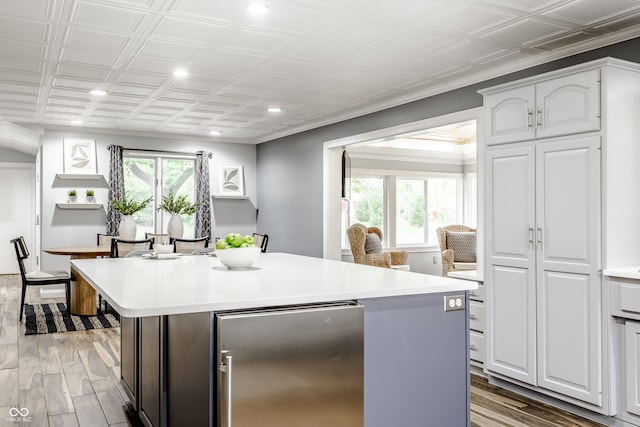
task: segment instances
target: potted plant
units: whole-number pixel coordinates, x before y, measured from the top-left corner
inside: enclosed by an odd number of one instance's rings
[[[86,192],[86,199],[87,203],[93,203],[94,201],[94,190],[90,189],[87,189]]]
[[[119,236],[125,239],[134,240],[136,235],[136,225],[135,220],[132,215],[145,208],[151,201],[153,197],[150,197],[142,201],[137,201],[132,198],[127,198],[126,196],[121,200],[111,200],[110,203],[116,211],[122,215],[118,230]]]
[[[171,191],[163,196],[162,203],[158,206],[157,210],[164,210],[170,214],[171,216],[168,223],[167,232],[171,238],[182,238],[184,230],[183,224],[180,215],[193,215],[200,203],[196,202],[192,202],[188,200],[186,195],[176,195]]]
[[[69,201],[71,203],[75,203],[77,199],[77,193],[75,189],[72,189],[68,191]]]

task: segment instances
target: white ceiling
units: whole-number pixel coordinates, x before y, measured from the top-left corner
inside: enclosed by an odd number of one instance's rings
[[[1,0],[0,5],[0,117],[1,121],[55,128],[69,126],[71,120],[82,120],[82,127],[120,133],[195,135],[227,142],[258,143],[421,98],[561,57],[635,37],[640,30],[640,0],[271,0],[268,14],[257,16],[247,13],[245,0]],[[175,79],[171,73],[180,66],[190,73],[187,79]],[[90,95],[88,91],[99,87],[109,92],[103,98]],[[267,113],[267,106],[282,106],[281,114]],[[221,131],[221,136],[209,137],[209,130]]]

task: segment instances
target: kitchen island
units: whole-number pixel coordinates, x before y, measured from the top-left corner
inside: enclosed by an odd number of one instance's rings
[[[122,316],[122,383],[130,398],[132,407],[145,424],[157,426],[204,425],[230,425],[232,411],[235,427],[250,425],[241,421],[250,412],[261,418],[260,425],[269,427],[270,416],[280,425],[312,426],[322,422],[334,426],[414,426],[418,425],[469,426],[469,375],[467,306],[468,290],[478,287],[474,282],[281,253],[262,253],[254,267],[244,270],[226,270],[214,256],[186,256],[168,260],[133,258],[72,260],[72,269],[100,293]],[[219,348],[225,316],[240,313],[243,319],[255,317],[262,309],[270,314],[256,323],[235,333],[252,334],[249,342],[259,346],[251,370],[249,391],[231,389],[247,379],[238,368],[246,360],[234,353],[234,380],[230,374],[231,350]],[[297,350],[283,356],[277,347],[290,345],[279,338],[264,337],[272,332],[282,332],[298,345],[314,347],[314,354],[327,353],[323,363],[296,359]],[[334,394],[348,396],[336,400],[319,413],[306,412],[304,395],[317,393],[330,382],[329,377],[333,378]],[[270,404],[270,396],[259,393],[274,389],[293,388],[296,399]],[[272,353],[285,360],[288,370],[270,378],[266,373]],[[341,336],[343,352],[332,354],[323,328]],[[317,383],[309,384],[310,377],[295,377],[299,366],[311,363],[316,367]],[[295,328],[270,322],[274,314],[291,313]],[[231,396],[242,395],[245,399],[231,411]],[[254,401],[250,411],[241,409],[251,397]],[[320,313],[315,324],[307,313]],[[332,413],[336,416],[320,421],[311,421]],[[352,317],[340,317],[347,312],[357,313]],[[262,401],[264,407],[256,406],[255,401]],[[346,379],[335,388],[341,377]]]

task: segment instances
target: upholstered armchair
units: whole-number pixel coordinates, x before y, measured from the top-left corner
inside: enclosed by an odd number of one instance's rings
[[[376,227],[368,227],[358,223],[351,226],[347,231],[348,238],[355,263],[405,270],[409,270],[409,266],[407,263],[407,251],[394,251],[382,252],[382,231]]]
[[[476,229],[462,225],[449,225],[443,227],[437,228],[437,232],[442,256],[442,275],[447,276],[449,272],[453,271],[468,270],[477,270],[476,255]]]

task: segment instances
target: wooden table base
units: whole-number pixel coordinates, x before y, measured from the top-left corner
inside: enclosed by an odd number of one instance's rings
[[[72,268],[71,271],[71,292],[70,313],[76,315],[97,315],[96,296],[96,292],[91,285],[87,282]]]

